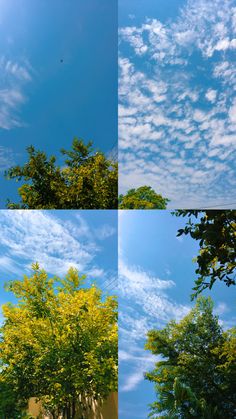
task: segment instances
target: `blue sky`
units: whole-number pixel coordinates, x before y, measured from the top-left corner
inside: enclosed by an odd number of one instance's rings
[[[170,199],[169,208],[193,208],[218,207],[234,208],[236,201],[235,159],[236,153],[236,71],[235,67],[236,51],[236,13],[235,0],[137,0],[119,0],[119,151],[120,191],[124,192],[128,189],[146,184]]]
[[[117,211],[85,211],[46,211],[20,210],[16,211],[0,210],[0,306],[7,301],[14,301],[12,294],[4,291],[4,283],[9,280],[21,279],[24,274],[30,275],[32,263],[38,262],[49,274],[63,276],[71,266],[76,267],[81,274],[85,273],[87,277],[86,285],[90,285],[94,281],[105,293],[116,294],[117,286]]]
[[[4,209],[7,197],[15,199],[17,186],[14,181],[8,182],[3,179],[3,171],[14,164],[22,164],[26,159],[25,147],[32,144],[51,154],[57,154],[61,147],[69,148],[75,135],[87,141],[93,140],[95,146],[106,153],[117,143],[117,5],[115,0],[91,0],[85,1],[69,0],[0,0],[0,71],[1,75],[0,86],[0,184],[1,192],[0,207]]]
[[[193,259],[198,253],[198,243],[188,237],[176,237],[177,230],[185,225],[184,219],[173,216],[170,211],[119,211],[119,360],[119,419],[146,418],[149,412],[148,405],[155,401],[154,386],[143,378],[143,373],[152,369],[157,358],[144,349],[146,334],[149,329],[156,328],[161,328],[171,319],[180,320],[191,308],[194,304],[190,301],[190,296],[196,275]],[[227,288],[224,284],[216,283],[211,292],[203,292],[206,296],[210,295],[215,302],[215,313],[217,313],[224,328],[232,327],[236,323],[235,308],[236,296],[234,288]]]

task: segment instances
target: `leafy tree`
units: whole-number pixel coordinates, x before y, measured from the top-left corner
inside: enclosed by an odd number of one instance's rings
[[[179,230],[177,236],[185,235],[189,235],[194,239],[199,241],[200,250],[196,260],[198,265],[196,271],[198,278],[195,282],[193,298],[207,288],[211,289],[214,284],[217,280],[223,281],[228,287],[236,284],[235,278],[236,260],[236,211],[232,210],[208,210],[204,211],[196,210],[180,210],[175,213],[178,216],[188,217],[188,221],[185,228]]]
[[[178,324],[174,321],[169,322],[163,330],[149,330],[146,349],[161,357],[152,372],[146,373],[146,378],[155,384],[158,399],[152,406],[150,417],[179,418],[193,418],[206,419],[235,418],[236,410],[236,395],[235,391],[236,373],[236,328],[224,332],[219,324],[217,316],[213,315],[213,304],[210,298],[199,297],[194,308]]]
[[[158,194],[149,186],[143,186],[136,189],[130,189],[126,195],[119,195],[119,209],[166,209],[166,206],[169,201],[167,198],[163,198],[160,194]]]
[[[8,170],[5,174],[8,179],[16,179],[16,181],[27,181],[18,190],[21,200],[19,204],[8,201],[8,208],[13,209],[23,208],[30,209],[116,209],[118,205],[118,164],[106,158],[103,153],[93,151],[91,141],[86,146],[82,140],[74,139],[72,146],[72,150],[69,151],[62,149],[61,152],[66,158],[64,167],[57,166],[55,156],[48,158],[44,152],[38,151],[32,146],[27,148],[29,157],[28,162],[22,166],[16,166]]]
[[[18,300],[17,304],[4,304],[3,309],[5,320],[1,330],[0,354],[2,366],[1,378],[15,393],[19,402],[25,402],[31,397],[36,397],[40,399],[47,410],[56,417],[60,414],[67,418],[74,418],[76,413],[76,406],[82,396],[81,402],[83,409],[84,397],[90,397],[96,400],[103,400],[113,391],[117,390],[117,303],[115,298],[110,296],[103,299],[101,291],[94,285],[89,288],[83,286],[84,276],[80,277],[75,269],[70,269],[64,280],[55,277],[51,279],[36,263],[33,267],[33,273],[31,277],[24,276],[23,280],[10,282],[7,289],[12,291]]]

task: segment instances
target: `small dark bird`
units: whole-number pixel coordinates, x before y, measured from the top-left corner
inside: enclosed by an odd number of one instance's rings
[[[63,59],[61,59],[60,62],[63,63]]]

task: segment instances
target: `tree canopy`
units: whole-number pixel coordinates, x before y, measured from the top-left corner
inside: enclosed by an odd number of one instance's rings
[[[178,216],[188,217],[188,221],[183,229],[179,229],[177,236],[185,235],[189,235],[194,239],[199,241],[200,250],[196,259],[198,266],[196,270],[198,277],[195,283],[193,298],[207,288],[211,289],[214,284],[217,280],[222,281],[229,287],[236,284],[235,276],[236,276],[236,210],[207,210],[203,211],[197,210],[180,210],[174,213]]]
[[[146,373],[146,378],[155,384],[157,396],[157,401],[152,404],[150,417],[172,419],[182,418],[215,419],[225,418],[230,419],[235,418],[236,410],[236,395],[235,391],[236,373],[236,328],[224,331],[219,324],[218,317],[213,314],[213,304],[210,298],[199,297],[194,308],[178,323],[171,321],[161,330],[149,330],[146,348],[160,358],[153,371]]]
[[[119,209],[166,209],[167,204],[170,199],[164,198],[159,194],[158,194],[149,186],[143,186],[136,189],[131,189],[124,195],[121,194],[119,197]]]
[[[21,167],[19,165],[9,169],[5,174],[7,179],[13,179],[27,182],[18,188],[18,191],[21,199],[21,203],[13,203],[8,201],[7,207],[11,209],[16,209],[20,208],[29,209],[117,209],[118,203],[118,166],[117,162],[107,159],[102,152],[94,152],[91,141],[86,145],[83,141],[75,138],[72,144],[72,149],[68,151],[64,149],[61,150],[62,155],[66,156],[65,165],[61,167],[57,165],[55,155],[48,158],[45,152],[35,150],[33,146],[27,147],[28,157],[28,161]]]
[[[36,263],[33,267],[32,277],[24,276],[22,280],[11,281],[6,288],[13,292],[18,302],[14,304],[7,304],[3,305],[4,322],[1,328],[0,340],[1,382],[12,391],[18,403],[26,403],[30,397],[36,397],[40,399],[46,409],[52,413],[62,414],[69,418],[74,418],[76,406],[81,397],[90,397],[96,400],[105,399],[113,391],[117,390],[118,355],[117,340],[117,305],[116,298],[111,296],[103,298],[101,291],[94,285],[88,288],[83,284],[85,277],[79,276],[77,270],[70,268],[64,280],[56,277],[50,278]]]

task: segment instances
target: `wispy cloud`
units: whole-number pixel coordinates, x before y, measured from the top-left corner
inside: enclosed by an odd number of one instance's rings
[[[124,385],[121,387],[121,391],[126,392],[130,391],[136,388],[139,383],[144,379],[144,374],[142,368],[138,368],[138,369],[134,371],[131,375],[128,376],[126,381]]]
[[[25,211],[21,210],[17,211],[2,210],[0,213],[0,241],[1,247],[0,251],[1,271],[5,271],[17,274],[22,273],[22,269],[29,270],[32,263],[37,262],[50,273],[61,275],[65,274],[69,267],[74,266],[81,272],[87,273],[90,279],[107,278],[107,274],[101,266],[96,261],[96,256],[102,252],[102,248],[95,241],[91,230],[82,215],[76,218],[70,222],[66,222],[54,213],[42,211],[35,211],[31,210]]]
[[[11,149],[4,147],[0,146],[0,172],[4,171],[10,167],[14,165],[14,161],[13,152]]]
[[[113,236],[116,232],[116,230],[113,226],[106,224],[105,224],[99,228],[96,229],[95,232],[96,235],[99,240],[104,240],[108,238]]]
[[[129,300],[131,300],[140,307],[145,314],[159,323],[168,321],[173,318],[179,319],[188,313],[190,307],[178,304],[171,300],[167,295],[166,290],[175,287],[175,283],[169,279],[163,280],[155,277],[144,271],[139,267],[128,266],[120,259],[119,266],[119,291],[122,296]]]
[[[0,91],[0,129],[10,130],[10,129],[23,126],[24,124],[19,115],[22,105],[27,101],[27,97],[24,91],[24,88],[26,84],[32,81],[33,70],[30,65],[26,60],[22,60],[21,59],[22,63],[17,62],[9,59],[4,56],[0,56],[0,70],[1,74]]]
[[[119,294],[120,298],[119,311],[119,363],[129,363],[129,370],[121,380],[120,391],[125,392],[134,390],[144,380],[144,372],[152,368],[157,360],[157,358],[143,350],[148,330],[155,328],[161,328],[171,319],[179,320],[190,311],[190,306],[178,304],[170,298],[167,293],[169,289],[175,287],[175,283],[171,280],[158,278],[138,266],[129,266],[120,255],[119,266]]]
[[[227,0],[223,3],[218,0],[189,0],[181,10],[176,20],[164,24],[156,19],[149,18],[141,25],[121,28],[120,32],[119,131],[120,191],[146,184],[150,185],[165,196],[171,199],[170,207],[190,207],[194,208],[222,204],[233,206],[235,199],[231,197],[235,188],[235,154],[236,130],[235,107],[236,73],[233,56],[236,46],[236,30],[235,19],[236,9],[232,0]],[[128,55],[123,46],[128,44],[134,51]]]

